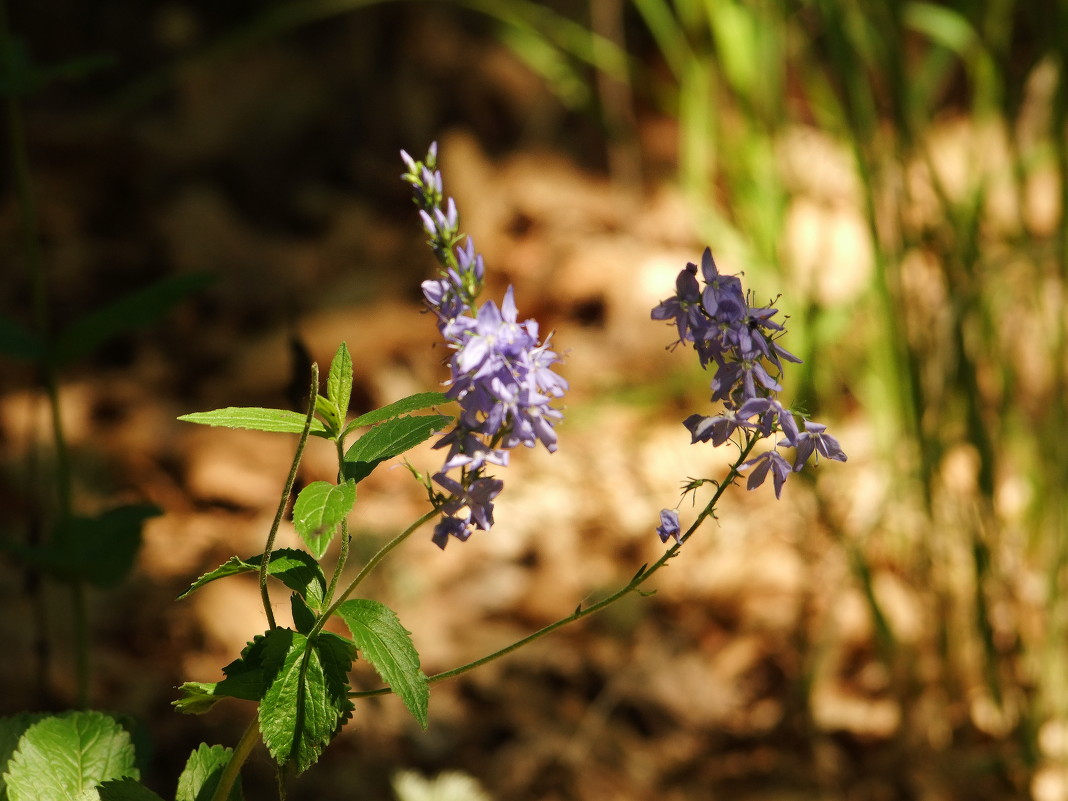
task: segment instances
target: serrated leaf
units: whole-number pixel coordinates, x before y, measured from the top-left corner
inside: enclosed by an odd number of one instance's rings
[[[0,718],[0,801],[7,801],[8,797],[5,790],[6,784],[4,775],[10,758],[14,753],[23,734],[30,726],[47,716],[43,714],[33,713],[21,713],[16,715]]]
[[[326,579],[318,562],[308,553],[295,549],[280,549],[272,551],[267,573],[282,581],[286,586],[300,594],[312,608],[318,610],[321,606],[326,587]],[[198,589],[211,582],[228,576],[259,571],[262,554],[243,560],[235,555],[218,567],[200,577],[177,598],[183,599]]]
[[[225,767],[231,759],[233,751],[220,745],[209,746],[202,743],[197,750],[192,752],[178,781],[176,801],[211,801]],[[226,801],[241,801],[243,797],[240,781],[236,781]]]
[[[141,543],[144,521],[162,513],[156,506],[140,504],[117,507],[95,517],[73,516],[64,519],[57,525],[47,545],[31,549],[19,543],[6,543],[2,546],[26,562],[53,576],[65,580],[85,580],[98,587],[113,587],[123,579],[132,567]]]
[[[265,693],[259,709],[259,725],[264,742],[272,756],[280,766],[292,766],[299,774],[315,764],[323,750],[350,715],[353,707],[347,696],[348,686],[344,678],[339,681],[332,666],[335,653],[332,646],[327,646],[325,663],[320,649],[301,634],[292,631],[291,644],[284,663]]]
[[[420,416],[395,418],[374,426],[351,446],[344,457],[343,470],[345,477],[358,482],[367,476],[383,461],[401,454],[430,438],[436,432],[446,427],[454,418],[441,415]]]
[[[299,434],[303,431],[306,415],[294,411],[253,407],[226,407],[226,408],[203,412],[196,412],[180,416],[177,420],[210,426],[252,430],[274,433],[286,433]],[[330,437],[322,421],[313,419],[310,431],[313,436]]]
[[[420,668],[419,656],[408,631],[403,627],[393,610],[379,602],[365,599],[352,599],[341,604],[336,611],[352,632],[354,642],[362,654],[375,668],[381,677],[401,699],[423,728],[427,727],[429,688],[426,676]]]
[[[254,638],[242,651],[240,657],[223,668],[224,680],[215,683],[201,682],[186,682],[179,687],[182,696],[172,703],[178,710],[187,714],[201,714],[209,710],[220,700],[228,697],[258,702],[281,668],[289,649],[294,632],[288,629],[276,628]]]
[[[44,349],[41,343],[35,335],[14,321],[4,316],[0,316],[0,352],[22,360],[39,362],[43,360]]]
[[[95,789],[101,801],[164,801],[160,796],[134,779],[128,777],[122,779],[107,781]]]
[[[229,576],[258,571],[258,565],[254,565],[249,561],[243,560],[236,556],[232,556],[224,563],[218,567],[202,575],[177,597],[177,601],[187,597],[197,590],[209,583]]]
[[[341,342],[330,365],[327,382],[327,389],[328,397],[336,411],[339,430],[343,424],[348,412],[350,402],[353,379],[353,363],[345,342]]]
[[[357,428],[371,425],[416,411],[429,408],[450,402],[450,400],[446,394],[439,392],[426,392],[416,394],[400,399],[385,406],[362,415],[351,421],[345,429],[346,434]]]
[[[98,797],[94,790],[97,785],[108,780],[126,777],[139,778],[133,746],[128,732],[114,719],[95,711],[82,711],[57,716],[46,717],[30,726],[21,737],[17,749],[10,759],[5,776],[9,801],[65,801],[72,799]]]
[[[90,312],[70,325],[57,337],[51,352],[52,361],[56,366],[61,366],[89,353],[101,344],[119,334],[156,322],[173,306],[214,279],[210,274],[194,274],[170,277],[129,293],[101,308]]]
[[[349,480],[341,484],[335,485],[325,481],[316,481],[306,486],[300,493],[294,505],[293,514],[294,526],[312,553],[317,559],[322,557],[332,540],[335,528],[344,520],[352,509],[356,498],[355,481]]]

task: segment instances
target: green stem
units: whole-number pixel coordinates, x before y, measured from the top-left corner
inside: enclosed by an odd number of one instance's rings
[[[268,576],[270,557],[281,521],[288,506],[304,449],[308,440],[314,415],[319,386],[318,379],[318,364],[312,363],[311,370],[310,398],[304,425],[274,520],[271,527],[260,563],[259,578],[261,597],[270,630],[277,627],[271,604],[268,586]]]
[[[345,564],[347,560],[349,545],[349,534],[347,520],[342,520],[340,527],[340,536],[341,540],[339,553],[323,603],[323,607],[330,607],[334,597]]]
[[[348,557],[349,547],[349,536],[347,520],[342,520],[340,527],[340,536],[341,540],[339,553],[324,601],[323,606],[328,608],[332,602],[338,584]],[[339,466],[336,483],[341,484],[346,480],[343,472],[344,456],[344,434],[342,433],[335,439]]]
[[[722,482],[718,484],[716,492],[678,542],[673,545],[650,567],[643,567],[628,583],[610,595],[587,607],[580,609],[507,646],[467,664],[428,677],[428,682],[433,683],[460,675],[504,656],[556,630],[602,610],[640,588],[647,580],[669,562],[709,516],[713,515],[717,504],[728,486],[732,485],[739,476],[739,469],[760,438],[755,436],[748,436],[735,462]],[[384,687],[375,690],[350,692],[347,697],[357,698],[381,695],[392,692],[391,688]],[[407,536],[410,530],[396,539]],[[393,547],[391,542],[386,548]]]
[[[221,775],[211,801],[227,801],[242,767],[259,739],[258,719],[253,718],[234,750]]]
[[[415,521],[406,529],[397,535],[372,556],[357,575],[328,607],[307,635],[309,640],[313,639],[321,630],[329,618],[336,612],[338,608],[373,569],[384,559],[386,555],[410,536],[416,530],[435,516],[441,513],[439,509],[433,508]]]

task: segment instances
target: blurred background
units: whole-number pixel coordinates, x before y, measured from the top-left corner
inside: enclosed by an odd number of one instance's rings
[[[446,375],[433,321],[420,313],[419,282],[434,273],[397,155],[439,142],[445,185],[485,260],[493,297],[514,284],[520,313],[552,331],[571,386],[557,454],[515,453],[492,532],[439,552],[422,533],[412,538],[366,589],[398,610],[430,674],[473,660],[619,586],[662,549],[653,527],[689,477],[721,477],[732,454],[690,443],[681,419],[710,410],[708,377],[648,310],[672,293],[675,274],[710,245],[720,266],[790,317],[786,347],[805,360],[787,373],[784,400],[829,424],[851,458],[790,479],[779,502],[770,489],[728,491],[718,515],[654,581],[655,589],[483,669],[433,687],[430,731],[422,733],[394,697],[367,699],[319,765],[294,784],[290,798],[397,798],[389,782],[399,771],[468,773],[491,799],[1068,799],[1066,268],[1068,3],[841,0],[525,0],[182,2],[40,0],[6,5],[3,86],[8,109],[0,219],[0,436],[4,550],[39,541],[63,504],[86,515],[120,502],[153,502],[164,514],[148,521],[132,573],[115,587],[86,592],[91,705],[135,717],[154,742],[146,780],[165,795],[197,742],[235,744],[251,712],[236,702],[195,718],[170,708],[181,680],[213,681],[264,623],[255,582],[223,581],[178,604],[175,595],[229,556],[259,553],[291,458],[292,438],[186,427],[178,414],[230,405],[300,407],[309,355],[324,367],[341,339],[354,352],[356,413],[437,385]],[[5,655],[0,661],[0,713],[76,704],[76,620],[64,585],[5,557],[0,577]],[[148,318],[51,370],[35,366],[20,331],[53,330],[158,281],[184,288]],[[366,555],[425,509],[408,471],[384,468],[362,484],[353,522],[355,556]],[[246,772],[247,798],[269,797],[272,775],[261,751]],[[300,481],[331,477],[329,448],[310,448]],[[58,457],[51,423],[56,397],[68,452]],[[356,665],[355,688],[379,686],[365,663]],[[431,471],[441,455],[424,447],[412,463]]]

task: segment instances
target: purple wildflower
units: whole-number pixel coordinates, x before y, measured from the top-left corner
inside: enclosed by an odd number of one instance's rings
[[[675,538],[676,542],[681,542],[681,529],[679,521],[678,512],[672,509],[663,509],[660,513],[660,524],[656,530],[662,541],[666,543],[669,538]]]
[[[790,471],[800,471],[813,455],[844,461],[846,457],[837,440],[825,433],[825,426],[806,420],[804,432],[799,431],[796,417],[775,397],[780,391],[784,362],[800,363],[800,359],[777,343],[786,327],[773,319],[779,313],[776,308],[753,306],[738,276],[721,274],[709,249],[704,249],[699,270],[704,287],[698,281],[698,266],[689,262],[676,278],[675,295],[657,305],[651,312],[652,319],[673,321],[680,337],[675,344],[691,342],[703,367],[712,369],[712,401],[722,403],[722,412],[711,416],[691,415],[684,422],[693,443],[711,441],[715,447],[735,439],[743,448],[778,432],[783,435],[774,449],[744,462],[738,469],[751,469],[747,484],[749,490],[761,485],[771,472],[777,498]],[[777,451],[780,445],[795,448],[793,466]]]
[[[772,473],[776,498],[780,497],[782,487],[792,469],[790,464],[775,449],[763,453],[754,458],[747,461],[741,465],[740,469],[752,468],[752,472],[749,476],[747,482],[747,489],[752,490],[763,484],[770,469]]]
[[[433,541],[444,549],[450,535],[465,541],[475,528],[488,531],[493,524],[492,501],[503,488],[503,482],[484,475],[487,464],[507,465],[509,449],[521,444],[534,448],[539,442],[551,453],[558,447],[554,424],[562,418],[562,412],[550,405],[568,389],[567,381],[551,370],[560,359],[549,347],[549,338],[540,342],[538,325],[533,319],[520,322],[513,289],[509,287],[500,306],[490,300],[476,305],[484,283],[484,263],[469,236],[462,248],[455,202],[443,196],[440,172],[436,171],[436,150],[432,147],[424,164],[401,152],[408,171],[402,178],[410,184],[430,245],[441,266],[441,277],[423,282],[422,289],[428,307],[437,317],[439,331],[453,352],[449,360],[450,376],[447,395],[461,406],[456,424],[434,446],[449,449],[443,467],[433,480],[450,494],[438,500],[444,516],[435,528]],[[457,479],[447,474],[456,468],[461,472]]]
[[[817,454],[817,462],[820,454],[828,459],[845,462],[848,458],[835,437],[824,433],[826,429],[825,425],[809,421],[805,421],[805,431],[796,437],[796,455],[793,469],[798,472],[802,469],[814,452]]]

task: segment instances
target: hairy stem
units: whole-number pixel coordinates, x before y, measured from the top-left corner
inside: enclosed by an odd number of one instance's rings
[[[755,436],[748,436],[741,448],[739,455],[723,480],[719,483],[713,496],[679,540],[666,551],[652,566],[644,567],[626,584],[612,594],[589,606],[580,609],[507,646],[469,663],[428,677],[430,683],[452,678],[500,658],[556,630],[602,610],[640,588],[648,579],[668,563],[708,517],[713,515],[717,504],[728,486],[732,485],[739,476],[739,469],[760,438]],[[385,687],[374,690],[349,692],[349,698],[377,696],[392,692],[391,688]]]
[[[308,635],[309,640],[313,639],[321,630],[326,622],[364,579],[385,557],[391,551],[409,537],[412,533],[439,513],[438,508],[433,508],[415,521],[411,525],[388,542],[372,556],[356,576],[346,587],[321,616]]]
[[[268,586],[268,573],[271,554],[280,524],[288,506],[305,446],[309,437],[311,426],[314,416],[319,384],[318,365],[314,362],[311,367],[311,377],[309,403],[303,429],[300,436],[293,460],[265,546],[260,565],[259,580],[261,597],[270,630],[277,627],[271,604]]]
[[[340,526],[340,547],[338,556],[324,601],[324,607],[329,607],[332,602],[335,592],[348,557],[349,547],[349,536],[347,520],[342,520]],[[346,480],[343,472],[344,458],[344,434],[339,434],[336,440],[338,463],[337,484],[341,484]]]

